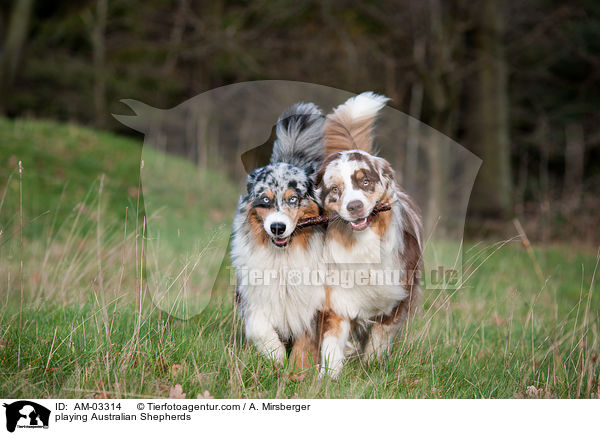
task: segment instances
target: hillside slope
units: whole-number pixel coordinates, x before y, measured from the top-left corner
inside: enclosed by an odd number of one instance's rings
[[[73,125],[47,121],[27,120],[9,120],[0,118],[0,228],[11,229],[20,217],[20,188],[22,192],[24,231],[26,237],[39,237],[55,222],[62,222],[80,207],[90,208],[100,192],[100,180],[103,180],[102,197],[103,217],[105,225],[122,224],[126,214],[137,209],[142,138],[135,139]],[[226,176],[214,171],[207,171],[204,175],[206,182],[196,185],[191,184],[186,187],[187,200],[193,201],[189,206],[193,208],[195,199],[202,198],[203,207],[197,211],[202,217],[207,211],[206,204],[213,210],[212,219],[217,215],[220,219],[227,220],[223,213],[233,209],[238,191]],[[197,175],[197,169],[188,162],[177,157],[166,156],[167,170],[160,176],[180,178],[190,174]],[[173,193],[166,191],[161,199],[168,203],[173,203]],[[18,161],[22,161],[22,184],[19,183]]]

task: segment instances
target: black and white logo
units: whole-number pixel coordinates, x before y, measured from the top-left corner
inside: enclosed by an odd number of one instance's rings
[[[14,432],[16,428],[25,429],[48,428],[50,415],[51,411],[43,406],[31,401],[22,400],[7,404],[2,404],[6,409],[6,428],[10,433]]]

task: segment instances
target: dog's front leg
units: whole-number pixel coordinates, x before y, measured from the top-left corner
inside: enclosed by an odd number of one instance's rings
[[[302,336],[296,339],[292,348],[290,356],[290,364],[292,372],[288,377],[292,380],[300,381],[303,380],[309,368],[317,364],[318,358],[317,340],[313,333],[306,333]]]
[[[277,364],[283,366],[286,360],[286,352],[284,344],[280,340],[279,336],[273,327],[263,315],[256,315],[246,320],[246,336],[249,341],[253,343],[258,350],[264,355],[271,359]]]
[[[343,366],[345,355],[345,349],[349,338],[351,326],[349,320],[332,312],[328,312],[324,321],[322,345],[321,346],[321,363],[320,377],[327,375],[334,379],[338,377]]]
[[[364,350],[364,355],[367,360],[379,360],[385,355],[389,354],[394,342],[395,338],[405,322],[408,308],[410,303],[409,299],[405,299],[396,306],[389,315],[383,316],[376,318],[370,332],[369,337]]]
[[[364,354],[367,361],[374,360],[380,360],[383,356],[388,354],[393,345],[396,336],[401,328],[401,324],[397,323],[388,324],[376,323],[371,329],[368,340],[365,346]]]

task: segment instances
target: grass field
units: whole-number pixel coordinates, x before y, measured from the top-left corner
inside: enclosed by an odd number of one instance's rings
[[[202,314],[183,322],[154,307],[146,286],[143,213],[139,213],[139,145],[136,141],[66,125],[43,122],[0,120],[0,305],[0,397],[14,397],[197,397],[432,398],[528,397],[535,398],[600,398],[600,364],[598,256],[594,248],[561,246],[538,247],[531,256],[518,241],[468,243],[464,253],[464,283],[458,291],[426,290],[423,308],[400,337],[392,355],[381,362],[367,364],[359,357],[351,359],[338,381],[319,380],[313,371],[303,382],[291,381],[245,343],[238,319],[231,307],[231,290],[224,270],[215,287],[219,296]],[[235,188],[229,197],[215,196],[215,209],[235,200]],[[185,164],[173,158],[173,169],[184,172]],[[18,170],[18,160],[24,162],[22,175]],[[207,210],[202,210],[203,216],[216,217]]]

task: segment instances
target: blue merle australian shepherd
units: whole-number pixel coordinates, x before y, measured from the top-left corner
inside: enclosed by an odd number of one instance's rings
[[[250,172],[247,181],[247,190],[240,198],[234,220],[231,256],[238,283],[236,293],[239,309],[245,325],[246,338],[262,353],[279,365],[284,365],[287,357],[286,345],[292,345],[290,361],[296,368],[307,367],[311,360],[317,361],[316,321],[317,311],[323,303],[324,293],[323,284],[309,278],[309,274],[322,270],[323,229],[315,226],[300,229],[295,227],[300,219],[319,215],[320,207],[315,192],[315,178],[324,156],[323,135],[324,117],[319,109],[312,103],[297,103],[285,111],[278,120],[270,164]]]

